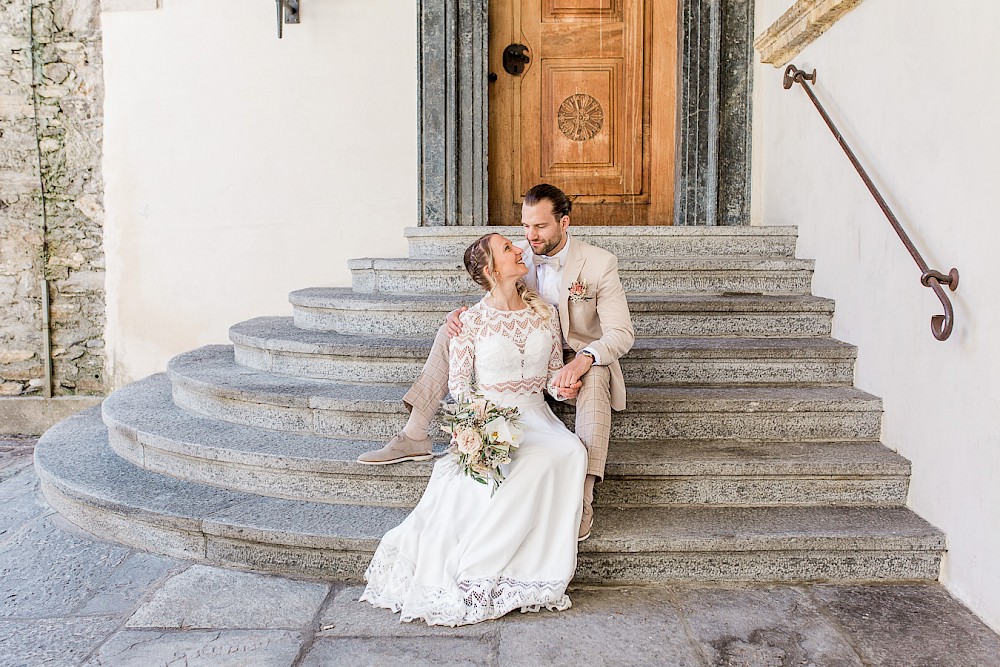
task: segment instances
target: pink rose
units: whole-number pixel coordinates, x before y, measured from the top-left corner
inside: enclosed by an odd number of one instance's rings
[[[475,430],[466,428],[458,432],[455,437],[456,443],[459,451],[467,455],[474,455],[479,452],[483,445],[482,437]]]

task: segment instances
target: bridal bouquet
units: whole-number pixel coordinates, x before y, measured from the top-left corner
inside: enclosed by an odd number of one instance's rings
[[[511,454],[521,443],[523,435],[518,423],[519,410],[515,407],[500,407],[485,398],[477,396],[467,397],[459,396],[456,403],[444,404],[443,430],[451,435],[449,452],[453,454],[459,467],[463,472],[482,484],[492,483],[491,495],[505,478],[500,466],[511,462]]]

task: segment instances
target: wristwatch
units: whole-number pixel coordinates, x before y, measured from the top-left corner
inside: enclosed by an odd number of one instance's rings
[[[582,350],[576,354],[579,356],[587,356],[591,358],[593,364],[597,363],[596,355],[595,357],[594,353],[588,350]]]

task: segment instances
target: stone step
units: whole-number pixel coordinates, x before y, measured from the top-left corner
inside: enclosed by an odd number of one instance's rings
[[[793,226],[756,226],[677,227],[667,226],[582,226],[570,228],[572,236],[612,252],[620,258],[657,256],[666,257],[743,256],[790,257],[794,255],[798,229]],[[461,258],[465,250],[474,240],[489,232],[497,232],[513,240],[520,240],[523,236],[521,227],[412,227],[404,230],[409,244],[409,256],[414,258],[427,257]]]
[[[215,564],[288,574],[359,581],[380,537],[405,517],[407,509],[297,501],[266,497],[199,484],[140,469],[112,452],[99,412],[93,408],[64,421],[48,431],[37,445],[35,459],[42,490],[48,502],[68,520],[100,537],[161,554]],[[576,582],[631,584],[662,581],[812,581],[935,580],[946,545],[942,533],[904,507],[649,507],[600,509],[592,538],[580,545]]]
[[[421,496],[433,462],[378,466],[357,464],[357,455],[374,447],[370,441],[291,434],[244,426],[189,414],[172,403],[170,381],[161,373],[113,392],[103,403],[103,419],[108,428],[110,445],[120,456],[145,469],[201,483],[276,497],[324,502],[412,507]],[[606,479],[599,489],[597,505],[709,504],[714,505],[902,505],[906,498],[910,463],[877,442],[818,443],[668,442],[615,442],[610,450]]]
[[[616,414],[612,427],[613,438],[633,440],[680,439],[727,439],[785,441],[878,440],[881,422],[881,400],[869,394],[847,387],[759,388],[639,388],[628,389],[629,410]],[[405,386],[347,384],[277,375],[236,365],[232,346],[208,346],[174,357],[168,366],[176,404],[201,415],[241,424],[291,432],[335,437],[380,440],[389,438],[403,427],[406,413],[401,401]],[[575,414],[565,406],[556,406],[557,413],[571,427]]]
[[[733,293],[758,294],[809,294],[814,261],[789,258],[729,257],[681,258],[654,258],[620,258],[619,274],[627,295],[676,293],[697,294]],[[469,277],[462,264],[462,256],[451,258],[359,258],[348,261],[354,292],[361,293],[471,295],[481,294],[481,289]]]
[[[641,338],[621,361],[628,386],[785,385],[848,385],[852,384],[856,347],[830,338],[791,339],[775,338]],[[295,326],[292,318],[262,317],[237,324],[230,328],[229,337],[234,344],[236,363],[257,370],[301,377],[364,383],[410,383],[417,377],[430,350],[432,339],[407,339],[346,335],[333,332],[304,330]]]
[[[637,295],[629,298],[630,311],[638,338],[675,336],[804,338],[830,336],[834,304],[832,300],[810,296],[776,295]],[[452,309],[476,303],[481,296],[446,296],[359,294],[348,288],[309,288],[290,293],[295,325],[303,329],[332,331],[350,335],[385,336],[395,338],[432,338]]]

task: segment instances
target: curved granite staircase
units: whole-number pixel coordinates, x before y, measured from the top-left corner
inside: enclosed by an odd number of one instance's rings
[[[852,387],[855,348],[829,337],[833,303],[810,295],[811,261],[794,259],[794,227],[644,228],[574,228],[574,234],[617,253],[637,332],[637,343],[622,365],[629,384],[629,410],[615,414],[607,480],[598,489],[595,534],[580,547],[577,581],[631,583],[667,580],[936,580],[945,545],[943,535],[905,507],[910,463],[879,443],[881,401]],[[229,566],[330,578],[359,579],[381,535],[405,516],[425,487],[431,463],[368,467],[353,460],[395,433],[406,420],[400,397],[422,365],[434,333],[449,309],[480,296],[455,259],[484,228],[409,228],[410,258],[352,260],[353,288],[312,288],[291,293],[292,317],[261,317],[231,327],[231,346],[208,346],[175,357],[166,372],[122,388],[94,409],[64,421],[45,434],[36,449],[36,464],[46,499],[69,520],[97,535],[150,551]],[[559,411],[571,425],[572,411]]]

